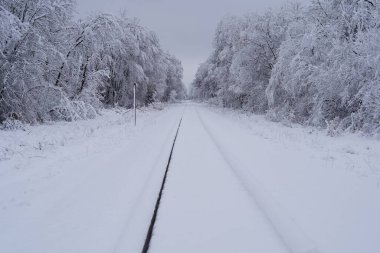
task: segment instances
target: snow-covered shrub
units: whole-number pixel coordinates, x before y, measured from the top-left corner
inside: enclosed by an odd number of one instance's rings
[[[12,119],[7,119],[0,124],[0,129],[3,130],[15,130],[24,129],[25,126],[21,121]]]

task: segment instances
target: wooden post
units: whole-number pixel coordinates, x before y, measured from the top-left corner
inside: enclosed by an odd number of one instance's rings
[[[137,117],[136,112],[136,85],[138,84],[134,83],[134,97],[133,101],[134,109],[134,123],[136,127],[136,120],[137,122],[136,115]]]

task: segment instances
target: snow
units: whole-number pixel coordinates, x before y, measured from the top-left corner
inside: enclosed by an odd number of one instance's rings
[[[228,160],[232,161],[236,173],[276,229],[293,252],[305,252],[304,249],[313,249],[314,245],[321,252],[378,252],[380,248],[379,238],[380,234],[380,219],[377,215],[380,211],[380,145],[378,141],[352,135],[348,135],[337,138],[329,137],[323,132],[296,126],[289,128],[276,123],[266,121],[263,117],[241,114],[227,110],[213,109],[199,109],[199,113]]]
[[[8,155],[8,159],[0,162],[0,252],[138,252],[143,241],[160,184],[163,170],[178,121],[182,107],[172,107],[161,111],[151,110],[138,114],[139,118],[137,127],[133,127],[132,113],[117,113],[110,111],[98,119],[68,123],[56,123],[52,125],[31,127],[26,131],[2,132],[1,145],[15,147],[19,142],[26,145],[20,154]],[[41,150],[33,148],[40,141],[45,148]],[[66,145],[45,145],[45,143],[59,143],[62,139]]]
[[[260,212],[247,197],[240,183],[235,177],[208,135],[199,119],[195,110],[191,108],[186,111],[182,123],[169,172],[156,226],[156,231],[153,239],[151,252],[282,252],[288,252],[266,220],[262,218]]]
[[[24,130],[0,131],[0,252],[140,252],[142,248],[162,180],[173,139],[181,116],[183,117],[160,207],[149,252],[274,252],[377,253],[380,249],[380,141],[357,135],[347,134],[336,137],[327,137],[326,132],[295,125],[288,126],[268,121],[264,117],[213,107],[204,104],[182,103],[160,109],[148,108],[138,113],[138,125],[134,128],[131,111],[105,109],[97,119],[72,122],[61,122],[37,126],[25,126]]]

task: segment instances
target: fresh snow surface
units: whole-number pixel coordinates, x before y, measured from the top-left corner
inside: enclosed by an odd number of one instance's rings
[[[0,131],[0,252],[15,253],[33,252],[82,253],[141,252],[176,130],[181,117],[182,121],[174,151],[149,252],[154,253],[218,252],[303,253],[319,252],[330,253],[380,253],[380,142],[355,135],[328,137],[324,132],[304,127],[288,126],[268,121],[263,117],[191,103],[171,105],[161,110],[151,108],[140,112],[137,127],[133,126],[132,111],[104,111],[103,116],[93,120],[28,127],[23,130]]]

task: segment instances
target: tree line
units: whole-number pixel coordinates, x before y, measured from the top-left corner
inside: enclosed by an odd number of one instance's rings
[[[288,4],[276,11],[268,11],[263,14],[249,14],[243,17],[229,16],[221,20],[216,29],[213,46],[213,51],[205,63],[201,64],[192,85],[191,95],[197,99],[210,101],[226,107],[238,108],[268,115],[269,119],[287,121],[327,128],[333,133],[344,130],[356,132],[380,133],[380,14],[377,0],[314,0],[308,5],[294,3]]]
[[[183,70],[180,61],[162,49],[155,33],[140,25],[137,20],[123,15],[118,16],[102,13],[96,14],[79,21],[74,19],[75,0],[0,0],[0,123],[8,119],[32,123],[54,120],[72,120],[96,117],[100,108],[119,106],[129,108],[132,104],[134,82],[138,83],[137,92],[137,102],[141,105],[147,105],[156,101],[168,102],[184,98],[186,94],[182,80]]]

